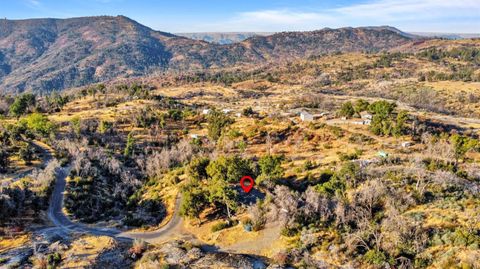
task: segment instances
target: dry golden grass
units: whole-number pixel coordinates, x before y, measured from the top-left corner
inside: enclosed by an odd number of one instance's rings
[[[19,236],[14,236],[13,238],[7,237],[0,237],[0,253],[2,253],[11,249],[13,249],[21,247],[25,245],[30,242],[30,235],[21,235]]]
[[[472,220],[472,216],[475,216],[480,205],[479,201],[468,199],[454,202],[448,201],[439,201],[427,204],[419,205],[414,208],[409,210],[404,214],[420,214],[424,217],[423,224],[425,228],[454,228],[460,226],[465,226],[468,222]],[[480,228],[480,223],[478,223],[476,227]]]
[[[97,237],[93,236],[86,236],[78,239],[73,242],[70,248],[63,256],[65,257],[69,257],[66,262],[62,264],[62,268],[82,268],[89,267],[95,264],[95,261],[99,255],[106,251],[112,250],[117,247],[117,242],[110,237],[104,236]]]
[[[84,97],[86,98],[79,99],[69,103],[63,108],[61,112],[49,115],[49,119],[55,122],[64,122],[69,121],[76,117],[80,117],[82,119],[88,119],[95,118],[101,120],[112,121],[116,119],[120,116],[127,116],[131,115],[132,111],[136,111],[146,106],[153,104],[153,101],[147,100],[136,100],[120,103],[113,107],[105,107],[101,105],[97,108],[96,102],[101,103],[102,97],[97,97],[97,101],[92,98],[94,97]],[[109,95],[109,98],[113,98],[113,95]]]

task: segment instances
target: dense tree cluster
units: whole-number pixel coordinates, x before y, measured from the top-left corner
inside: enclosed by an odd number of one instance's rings
[[[219,139],[221,135],[225,128],[226,128],[234,122],[234,120],[227,115],[221,111],[217,110],[212,110],[209,114],[207,119],[208,125],[208,133],[209,137],[215,141]]]
[[[473,47],[461,47],[453,48],[449,50],[441,49],[433,47],[434,48],[429,48],[424,50],[417,54],[418,57],[420,57],[435,61],[441,60],[445,58],[451,58],[464,61],[473,63],[480,66],[480,49]]]
[[[181,210],[182,214],[188,217],[197,218],[207,207],[211,206],[215,208],[224,210],[229,219],[237,207],[239,202],[237,197],[238,181],[244,176],[248,175],[254,178],[258,176],[257,184],[267,180],[271,182],[279,179],[283,177],[283,170],[281,167],[282,156],[265,155],[256,163],[248,159],[244,159],[237,156],[228,157],[222,156],[214,160],[206,158],[193,159],[187,169],[187,174],[189,177],[189,181],[183,192],[184,198]]]
[[[395,103],[390,103],[386,101],[378,101],[369,105],[368,109],[373,115],[371,124],[370,129],[374,134],[379,135],[383,135],[387,136],[392,135],[400,135],[404,133],[406,126],[406,122],[408,119],[408,115],[405,111],[401,111],[396,115],[394,114],[396,107]]]

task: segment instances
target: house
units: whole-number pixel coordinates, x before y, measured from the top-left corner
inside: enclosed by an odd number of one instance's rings
[[[228,114],[233,110],[229,109],[224,109],[221,111],[225,114]]]
[[[361,113],[360,111],[360,117],[365,120],[371,120],[373,119],[373,115],[366,111],[362,111]]]
[[[309,122],[313,121],[313,115],[307,112],[303,111],[301,112],[300,113],[300,119],[305,122]]]
[[[237,118],[238,118],[242,117],[242,113],[238,112],[235,114]]]
[[[193,139],[198,139],[199,137],[199,135],[197,134],[192,134],[189,136]]]
[[[409,147],[413,145],[413,143],[409,141],[404,141],[406,142],[402,142],[401,146],[404,148],[405,148]]]
[[[367,120],[369,119],[365,120],[353,121],[352,123],[356,125],[369,125],[371,124],[371,120]]]
[[[203,109],[202,114],[207,115],[212,111],[209,109]]]

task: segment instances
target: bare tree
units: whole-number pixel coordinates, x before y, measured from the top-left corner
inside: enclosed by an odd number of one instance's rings
[[[334,217],[334,211],[336,207],[336,201],[330,199],[317,192],[314,188],[315,187],[309,186],[303,195],[305,202],[303,209],[305,215],[310,218],[319,218],[324,222],[329,220]]]
[[[293,225],[297,216],[299,212],[299,201],[300,201],[298,193],[290,191],[289,187],[283,186],[277,186],[274,191],[273,204],[272,202],[270,213],[270,217],[277,219],[286,227]]]

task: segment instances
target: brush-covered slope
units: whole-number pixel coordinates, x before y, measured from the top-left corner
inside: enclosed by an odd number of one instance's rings
[[[153,30],[123,16],[111,17],[103,17],[60,19],[0,20],[0,92],[11,92],[33,91],[40,92],[63,89],[111,79],[119,77],[138,76],[148,74],[156,70],[197,70],[207,68],[227,67],[244,64],[255,64],[270,61],[284,60],[340,51],[375,51],[388,50],[410,42],[411,38],[402,34],[397,30],[384,27],[328,29],[310,32],[292,32],[280,33],[269,36],[256,36],[239,43],[227,45],[212,44]]]

